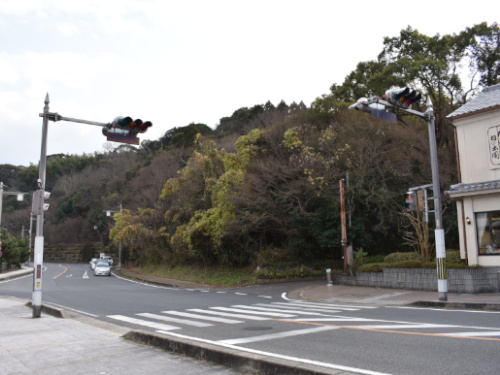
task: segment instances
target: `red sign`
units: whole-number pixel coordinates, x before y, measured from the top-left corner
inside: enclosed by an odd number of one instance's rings
[[[116,142],[130,144],[139,145],[140,139],[137,137],[133,135],[126,135],[109,133],[107,135],[107,140],[112,142]]]

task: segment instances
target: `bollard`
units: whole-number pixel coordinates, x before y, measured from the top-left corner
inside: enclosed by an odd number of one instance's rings
[[[331,275],[331,269],[329,268],[327,269],[326,270],[327,286],[332,286]]]

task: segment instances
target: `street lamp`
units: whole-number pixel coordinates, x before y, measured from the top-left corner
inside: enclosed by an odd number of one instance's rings
[[[373,112],[374,104],[383,106],[386,108],[393,108],[419,117],[425,120],[428,125],[429,140],[431,161],[433,198],[434,202],[435,226],[436,264],[438,283],[438,296],[440,301],[447,301],[448,285],[447,285],[445,261],[446,256],[444,231],[442,223],[442,213],[437,150],[435,131],[435,121],[433,105],[429,96],[426,103],[427,108],[424,113],[416,111],[411,109],[411,104],[420,100],[421,96],[420,94],[407,88],[402,89],[388,90],[384,96],[390,101],[382,100],[377,96],[368,99],[364,98],[349,107],[368,112]]]

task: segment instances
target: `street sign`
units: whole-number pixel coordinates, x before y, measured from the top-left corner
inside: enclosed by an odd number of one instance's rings
[[[139,145],[140,141],[139,138],[134,135],[128,135],[120,134],[108,133],[107,136],[107,140],[112,142],[116,142],[130,144]]]
[[[386,112],[385,110],[381,111],[379,110],[371,109],[371,113],[374,118],[376,118],[389,122],[393,123],[397,123],[397,118],[395,114],[390,112]]]

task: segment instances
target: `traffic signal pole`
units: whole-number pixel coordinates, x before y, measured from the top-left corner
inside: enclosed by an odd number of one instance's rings
[[[36,222],[36,233],[34,247],[34,265],[33,282],[32,305],[33,312],[32,317],[37,318],[41,317],[42,303],[42,277],[44,242],[43,230],[44,220],[44,201],[46,181],[46,157],[47,143],[48,121],[65,121],[99,126],[111,133],[116,129],[116,125],[117,119],[110,123],[106,123],[65,117],[53,112],[49,112],[49,104],[50,102],[48,92],[44,102],[45,104],[43,112],[38,115],[43,118],[42,127],[42,131],[41,152],[39,166],[39,176],[37,190],[33,196],[34,203],[32,210],[37,217]],[[139,119],[132,120],[131,118],[125,117],[131,120],[125,124],[119,124],[123,127],[120,132],[121,136],[115,137],[108,135],[108,140],[116,142],[135,144],[139,144],[139,138],[136,137],[137,133],[143,133],[153,124],[149,121],[144,122]]]
[[[43,209],[37,212],[36,228],[36,232],[34,248],[34,265],[33,282],[32,305],[32,318],[38,318],[41,316],[42,302],[42,271],[43,263],[44,241],[43,233],[44,215]],[[47,133],[48,133],[49,109],[49,95],[47,94],[44,102],[45,104],[43,113],[41,151],[39,166],[38,190],[45,191],[46,165]]]
[[[447,282],[445,260],[446,256],[445,243],[445,238],[442,220],[442,214],[441,197],[439,173],[438,163],[437,148],[435,130],[435,119],[433,105],[429,97],[426,104],[427,108],[425,113],[420,112],[407,108],[402,108],[384,100],[382,100],[378,97],[373,97],[367,101],[367,104],[377,103],[387,107],[393,108],[419,117],[425,120],[428,124],[429,140],[431,163],[434,208],[435,222],[436,265],[438,282],[438,297],[440,301],[448,301],[448,286]]]

